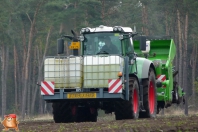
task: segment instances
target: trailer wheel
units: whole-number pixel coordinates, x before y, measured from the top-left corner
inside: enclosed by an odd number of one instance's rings
[[[56,124],[57,123],[65,123],[72,122],[74,121],[74,117],[73,117],[71,112],[71,108],[69,104],[64,102],[54,102],[53,104],[52,102],[53,114],[53,118]]]
[[[173,94],[173,98],[172,103],[180,104],[182,102],[182,98],[183,97],[179,96],[179,90],[178,92],[179,87],[178,89],[178,83],[176,82],[174,82]]]
[[[93,108],[88,107],[90,106],[85,106],[83,107],[78,107],[77,109],[76,122],[96,122],[97,121],[97,117],[98,113],[97,114],[97,109]]]
[[[156,79],[154,71],[151,67],[149,70],[149,74],[147,75],[149,75],[148,79],[144,80],[143,82],[144,90],[143,88],[144,94],[143,101],[144,107],[146,111],[147,112],[140,112],[140,117],[143,118],[151,118],[156,117],[157,109],[157,103],[156,88],[156,84],[155,86],[156,82],[155,81]]]
[[[94,108],[90,107],[89,110],[90,112],[88,113],[90,113],[88,121],[95,122],[97,122],[97,118],[98,114],[97,108]]]

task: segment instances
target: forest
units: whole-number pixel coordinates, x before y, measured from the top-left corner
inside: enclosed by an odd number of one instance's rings
[[[198,110],[198,83],[198,26],[198,0],[0,0],[0,67],[1,67],[0,74],[1,78],[0,85],[0,94],[1,96],[0,107],[1,118],[6,114],[15,113],[23,117],[29,117],[33,115],[48,113],[51,109],[51,104],[47,104],[44,102],[40,93],[40,86],[36,84],[39,83],[43,80],[43,61],[46,56],[57,56],[57,39],[61,37],[61,35],[71,35],[71,30],[73,30],[79,35],[81,27],[95,27],[100,25],[113,26],[125,26],[133,28],[136,27],[137,32],[151,36],[171,36],[176,44],[177,52],[174,62],[175,69],[177,69],[179,73],[175,79],[179,82],[179,85],[185,90],[187,106],[192,106],[194,110]]]

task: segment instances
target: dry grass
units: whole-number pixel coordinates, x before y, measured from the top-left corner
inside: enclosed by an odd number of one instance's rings
[[[173,106],[175,105],[172,106],[168,108],[164,109],[164,115],[162,111],[157,115],[161,116],[184,116],[185,114],[185,108],[184,107],[180,108],[182,107]],[[193,109],[189,108],[188,111],[188,115],[198,115],[198,110]]]
[[[42,115],[34,116],[33,120],[53,120],[53,118],[52,114],[44,114],[46,115]]]
[[[52,114],[48,114],[50,113],[46,114],[39,115],[31,116],[26,116],[24,120],[23,121],[33,121],[46,120],[53,120],[53,118]],[[22,121],[22,118],[21,116],[17,116],[17,119],[20,121]]]

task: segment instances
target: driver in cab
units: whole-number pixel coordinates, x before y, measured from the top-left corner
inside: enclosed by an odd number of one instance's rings
[[[104,41],[105,43],[105,44],[100,51],[101,52],[107,53],[110,54],[119,54],[119,51],[116,46],[112,43],[110,38],[108,37],[106,37]]]

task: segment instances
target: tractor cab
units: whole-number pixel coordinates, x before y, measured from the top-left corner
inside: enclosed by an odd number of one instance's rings
[[[94,28],[82,28],[81,33],[80,39],[81,43],[82,49],[81,48],[82,55],[98,55],[103,54],[110,55],[129,56],[130,56],[134,54],[133,43],[131,35],[132,33],[132,29],[128,27],[108,27],[101,25],[101,26]]]

